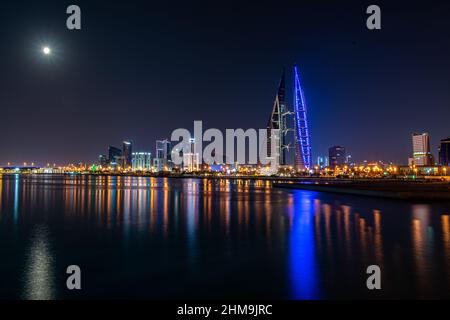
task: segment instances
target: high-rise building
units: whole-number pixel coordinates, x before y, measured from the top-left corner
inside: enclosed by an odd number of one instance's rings
[[[147,171],[151,170],[152,163],[151,160],[151,153],[149,152],[136,152],[132,153],[132,170],[135,171]]]
[[[163,139],[165,140],[157,140],[156,143],[156,148],[157,158],[160,158],[165,160],[166,161],[171,161],[171,142],[167,139]]]
[[[123,140],[123,145],[122,154],[124,158],[123,162],[123,167],[126,167],[124,168],[131,166],[132,162],[132,142],[128,140],[124,141]]]
[[[108,160],[107,156],[102,154],[103,155],[99,155],[99,165],[102,166],[107,166],[108,164]]]
[[[317,164],[319,167],[320,168],[324,168],[328,166],[328,157],[326,156],[318,156],[317,159]]]
[[[285,95],[285,70],[283,69],[282,75],[280,81],[270,117],[267,126],[268,133],[267,136],[267,154],[268,158],[276,158],[279,165],[287,165],[286,153],[288,146],[286,143],[287,125],[287,116],[289,113],[286,106]],[[273,137],[270,130],[279,130],[278,134]],[[275,151],[275,154],[273,154],[272,149],[272,145]],[[271,141],[276,138],[279,141]]]
[[[311,145],[310,140],[310,134],[308,126],[307,109],[305,98],[301,84],[297,66],[294,66],[294,112],[295,134],[295,166],[296,170],[312,169]]]
[[[440,142],[439,151],[439,164],[445,166],[450,166],[450,137],[446,139],[442,139]]]
[[[329,149],[329,166],[332,167],[341,166],[345,164],[346,162],[346,152],[344,147],[340,146],[334,146],[330,148]]]
[[[273,159],[280,165],[287,165],[287,155],[290,145],[287,141],[287,135],[289,131],[294,131],[295,157],[295,169],[300,170],[311,169],[313,165],[311,151],[310,134],[308,126],[307,111],[306,102],[301,84],[297,65],[293,67],[294,76],[294,108],[293,113],[289,111],[286,104],[285,69],[283,71],[267,127],[268,132],[267,137],[267,155],[269,159]],[[287,116],[294,114],[294,129],[288,127],[287,122]],[[279,131],[272,136],[272,130]]]
[[[346,157],[346,164],[351,165],[355,164],[352,162],[352,158],[351,154],[347,154]]]
[[[158,171],[162,171],[167,169],[172,166],[171,165],[172,162],[171,157],[172,149],[171,142],[167,139],[163,139],[165,140],[157,140],[156,143],[156,151],[154,161],[154,165],[156,170]]]
[[[190,172],[199,170],[199,154],[195,152],[195,139],[190,139],[190,152],[186,153],[183,154],[183,169]]]
[[[117,163],[118,160],[117,159],[122,156],[122,150],[113,146],[109,146],[108,153],[108,159],[110,163]]]
[[[413,165],[426,166],[433,165],[434,160],[430,150],[430,139],[428,133],[423,133],[419,134],[416,133],[412,134],[413,156]]]

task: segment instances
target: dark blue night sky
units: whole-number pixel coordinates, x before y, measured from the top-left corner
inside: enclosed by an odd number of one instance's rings
[[[450,102],[450,27],[448,23],[449,4],[444,1],[421,2],[407,1],[377,1],[382,10],[382,30],[370,31],[365,27],[367,1],[321,1],[318,5],[310,1],[233,1],[219,2],[177,1],[158,3],[151,1],[129,1],[117,3],[110,1],[41,1],[31,4],[27,1],[2,1],[0,13],[0,101],[1,111],[0,142],[0,163],[12,162],[61,163],[84,161],[92,162],[112,144],[119,145],[123,139],[133,139],[137,149],[154,151],[155,139],[169,137],[172,130],[181,127],[192,129],[194,120],[203,120],[206,127],[225,128],[264,128],[267,121],[283,66],[299,65],[309,110],[314,157],[326,153],[329,146],[338,144],[346,147],[355,160],[379,160],[405,162],[411,154],[411,132],[429,132],[435,155],[439,139],[449,136]],[[82,9],[82,31],[70,31],[65,28],[66,6],[77,3]],[[55,53],[52,59],[45,59],[39,51],[43,44],[49,44]]]

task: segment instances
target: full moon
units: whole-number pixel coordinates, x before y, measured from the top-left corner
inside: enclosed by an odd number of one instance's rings
[[[42,48],[42,50],[45,55],[49,55],[51,53],[51,49],[48,47],[46,46]]]

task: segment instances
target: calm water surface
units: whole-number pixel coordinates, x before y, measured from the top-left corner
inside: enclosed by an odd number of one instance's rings
[[[450,203],[416,203],[303,191],[272,189],[269,182],[261,181],[71,176],[28,176],[2,175],[0,181],[0,299],[137,298],[270,298],[293,299],[388,298],[450,298]],[[77,292],[66,290],[66,267],[73,264],[80,265],[82,272],[82,290]],[[372,264],[380,265],[382,273],[382,291],[366,290],[366,267]]]

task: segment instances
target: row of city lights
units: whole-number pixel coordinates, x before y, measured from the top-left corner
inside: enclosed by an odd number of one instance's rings
[[[424,175],[445,176],[450,172],[447,167],[422,168],[414,165],[400,167],[391,165],[385,166],[377,164],[367,164],[369,165],[341,166],[320,168],[319,166],[315,166],[312,170],[303,170],[297,171],[291,166],[281,167],[278,173],[279,176],[313,175],[326,176],[344,176],[376,177],[406,175],[410,174],[415,175],[421,174]],[[0,168],[0,172],[17,171],[28,171],[34,173],[84,173],[89,174],[96,173],[100,174],[104,173],[127,174],[150,174],[158,172],[155,167],[138,169],[134,169],[130,166],[126,167],[117,166],[117,167],[108,166],[88,165],[84,164],[53,167],[48,164],[45,168],[34,168],[33,162],[31,167],[21,169],[20,167]],[[270,168],[266,166],[238,165],[233,166],[229,165],[225,165],[219,166],[220,170],[214,169],[208,165],[202,165],[201,167],[188,173],[227,175],[238,175],[261,176],[267,175],[263,171]],[[180,173],[179,169],[172,169],[168,166],[164,166],[163,173]],[[26,162],[23,167],[27,167]]]

